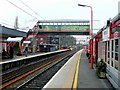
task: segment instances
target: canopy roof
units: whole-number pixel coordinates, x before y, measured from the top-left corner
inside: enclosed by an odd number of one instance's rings
[[[8,37],[7,41],[19,42],[20,41],[24,38],[22,37],[18,37],[14,38]]]
[[[3,26],[0,26],[0,34],[2,34],[2,37],[26,37],[26,32],[21,31],[14,29]]]

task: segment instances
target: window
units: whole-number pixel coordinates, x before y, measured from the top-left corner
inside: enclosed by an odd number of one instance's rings
[[[115,52],[118,52],[118,39],[115,39]]]
[[[110,45],[108,40],[108,51],[110,51]]]
[[[115,57],[114,61],[115,63],[115,67],[118,71],[118,58],[119,52],[118,51],[119,47],[118,42],[119,44],[119,39],[115,39]]]
[[[111,43],[111,66],[114,67],[114,40],[112,40]]]
[[[110,42],[108,40],[107,45],[107,63],[110,64],[110,45],[109,47],[110,43],[109,45]]]
[[[99,42],[98,45],[98,58],[104,59],[103,58],[103,49],[104,43],[103,42]]]
[[[119,61],[118,60],[118,53],[115,53],[115,60]]]
[[[118,50],[120,48],[120,46],[119,46],[119,39],[114,39],[114,40],[111,40],[111,52],[110,55],[111,55],[111,59],[110,59],[111,64],[110,64],[112,67],[114,67],[115,69],[118,70],[118,67],[119,67],[118,59],[119,60],[119,51]],[[110,56],[107,56],[110,57]],[[109,55],[109,54],[108,55]]]
[[[114,49],[114,40],[112,40],[112,53]]]

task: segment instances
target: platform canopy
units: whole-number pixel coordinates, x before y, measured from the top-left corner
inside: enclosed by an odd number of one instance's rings
[[[14,38],[8,37],[7,41],[12,42],[18,42],[22,40],[24,38],[22,37],[16,37]]]
[[[21,31],[14,29],[3,26],[0,26],[0,35],[3,37],[26,37],[26,32]]]

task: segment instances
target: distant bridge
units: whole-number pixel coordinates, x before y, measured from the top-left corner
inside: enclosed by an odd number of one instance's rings
[[[42,36],[50,37],[48,36],[60,35],[58,36],[63,35],[89,35],[90,33],[90,24],[88,20],[71,20],[65,19],[67,20],[39,20],[32,30],[31,30],[28,32],[27,37],[24,41],[28,41],[26,42],[31,41],[29,42],[33,44],[30,45],[33,45],[33,52],[37,51],[36,50],[36,47],[45,43],[45,44],[49,44],[48,39],[50,38],[45,38],[44,40]],[[29,45],[29,43],[23,43],[22,52],[24,52],[25,48],[25,47]],[[59,41],[59,36],[58,38],[54,38],[53,40],[55,40]],[[58,44],[56,43],[56,45],[60,45]],[[41,36],[42,37],[39,37],[37,36]]]
[[[90,24],[88,20],[70,20],[66,19],[64,20],[40,20],[38,21],[36,26],[37,26],[36,32],[37,30],[39,35],[43,34],[42,35],[46,34],[49,35],[47,34],[54,35],[89,35],[90,33],[89,34],[90,30]]]

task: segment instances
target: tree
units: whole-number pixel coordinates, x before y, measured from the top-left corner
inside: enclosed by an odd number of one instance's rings
[[[14,29],[18,29],[19,28],[18,25],[18,17],[17,15],[15,21],[14,25]]]
[[[60,39],[60,46],[63,47],[67,47],[76,45],[76,39],[72,36],[68,35],[70,36],[68,36],[64,35],[66,36],[61,36]]]

